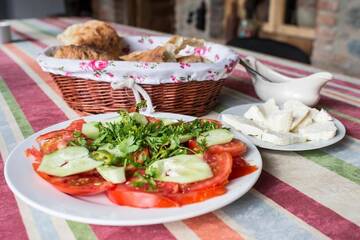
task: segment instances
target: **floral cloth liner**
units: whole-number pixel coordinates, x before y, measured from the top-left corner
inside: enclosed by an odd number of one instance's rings
[[[191,81],[218,80],[225,78],[231,73],[238,60],[238,55],[230,49],[221,45],[207,42],[203,48],[193,48],[188,46],[179,53],[185,57],[191,55],[203,56],[214,63],[163,63],[141,62],[114,61],[92,60],[74,60],[53,58],[52,54],[56,47],[50,47],[40,54],[37,60],[39,64],[44,71],[62,75],[109,82],[127,81],[130,77],[136,84],[151,84],[174,83]],[[170,37],[153,37],[133,36],[131,37],[124,37],[124,41],[127,45],[123,50],[124,54],[134,51],[152,49],[166,42]]]

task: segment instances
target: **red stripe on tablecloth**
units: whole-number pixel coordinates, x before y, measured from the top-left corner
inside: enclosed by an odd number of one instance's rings
[[[333,239],[360,239],[360,227],[339,215],[333,211],[317,202],[299,191],[266,172],[267,171],[263,171],[259,180],[255,185],[255,189],[278,204],[297,217],[301,219],[308,224],[314,227],[326,235]]]
[[[0,239],[5,239],[20,240],[27,239],[27,234],[15,199],[9,188],[7,187],[4,176],[3,174],[0,174],[0,203],[1,201],[0,208]],[[2,157],[0,155],[0,167],[3,173],[4,163]]]
[[[0,71],[9,88],[35,131],[39,130],[56,123],[67,120],[67,118],[63,112],[53,103],[49,97],[45,95],[36,83],[14,62],[1,51],[0,52]],[[155,234],[151,227],[135,227],[133,231],[132,228],[117,229],[112,227],[102,226],[96,226],[96,233],[98,233],[102,236],[108,236],[123,240],[129,233],[134,234],[127,239],[141,239],[145,236],[151,236]],[[154,230],[162,235],[167,237],[166,239],[174,239],[169,231],[164,226],[160,225]],[[19,56],[28,63],[29,57],[25,55],[13,46],[8,45],[8,48],[14,53]],[[31,63],[29,66],[34,67]]]
[[[177,239],[161,224],[156,225],[141,226],[125,227],[112,227],[95,225],[91,225],[94,232],[99,239],[114,240],[119,240],[117,239],[126,240],[145,240],[149,239],[156,240],[170,240]]]
[[[41,67],[38,64],[34,59],[25,52],[19,48],[14,45],[9,45],[8,48],[10,50],[17,56],[21,58],[35,73],[39,75],[41,79],[47,83],[58,95],[61,95],[60,89],[58,88],[56,84],[52,79],[50,75],[46,72],[42,71]]]
[[[50,125],[66,120],[66,117],[62,111],[57,107],[39,87],[19,66],[2,51],[0,51],[0,71],[2,77],[8,86],[25,115],[35,131],[38,131]],[[11,45],[7,45],[8,49],[16,53],[16,49]]]
[[[319,102],[318,106],[323,107],[328,107],[335,110],[355,118],[360,118],[360,111],[355,107],[351,105],[341,102],[335,100],[324,96],[321,96],[320,102]],[[241,81],[234,79],[229,78],[225,80],[225,86],[234,90],[236,90],[252,97],[257,98],[256,94],[253,87],[250,82]],[[331,113],[337,118],[346,126],[347,130],[347,134],[355,138],[360,139],[360,128],[358,124],[342,117],[335,113]]]
[[[11,28],[11,31],[20,36],[23,39],[20,41],[29,41],[38,46],[41,48],[46,48],[47,46],[47,45],[36,39],[24,33],[14,29],[15,28]]]
[[[341,88],[335,85],[329,85],[329,84],[325,86],[325,89],[330,89],[335,91],[338,92],[342,93],[346,95],[352,96],[356,98],[357,98],[358,102],[360,99],[360,93],[358,93],[348,89]],[[349,100],[352,101],[357,101],[355,100]]]

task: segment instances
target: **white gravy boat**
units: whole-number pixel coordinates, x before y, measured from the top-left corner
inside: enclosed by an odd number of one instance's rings
[[[294,78],[288,77],[277,72],[266,66],[251,56],[249,56],[244,59],[249,65],[251,67],[269,80],[267,81],[260,77],[251,75],[253,84],[258,97],[264,101],[266,101],[271,98],[274,98],[277,103],[281,104],[290,99],[296,99],[309,106],[313,106],[317,104],[320,98],[320,90],[327,82],[333,78],[332,74],[328,72],[321,72],[300,78]]]

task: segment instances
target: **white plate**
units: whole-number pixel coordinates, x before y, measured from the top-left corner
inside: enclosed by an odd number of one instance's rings
[[[334,118],[334,123],[337,128],[337,132],[334,138],[329,140],[313,141],[309,141],[305,143],[292,144],[288,145],[277,145],[267,142],[258,139],[258,138],[251,136],[246,136],[251,142],[257,146],[262,148],[274,150],[289,151],[299,151],[312,150],[322,148],[334,144],[344,138],[345,134],[346,134],[346,130],[343,124],[338,120]],[[233,114],[243,116],[244,114],[251,106],[260,104],[262,103],[257,103],[253,104],[247,104],[235,106],[227,109],[222,112],[219,116],[220,119],[222,114]],[[225,125],[229,124],[224,123]]]
[[[110,202],[104,194],[87,197],[72,197],[58,191],[48,183],[42,179],[33,171],[31,161],[24,156],[24,150],[34,145],[36,146],[35,138],[43,133],[66,127],[72,121],[65,121],[42,130],[34,134],[19,144],[10,154],[5,165],[5,178],[8,185],[15,195],[25,202],[33,207],[55,216],[76,221],[94,224],[124,226],[154,224],[161,223],[189,218],[210,212],[220,208],[234,201],[243,195],[255,184],[262,170],[262,159],[256,147],[242,135],[235,132],[235,137],[245,142],[248,146],[248,152],[245,158],[249,163],[258,167],[257,171],[245,176],[231,181],[227,186],[227,192],[223,195],[205,201],[176,208],[158,209],[154,208],[150,209],[143,209],[121,206],[116,205]],[[187,121],[193,120],[193,117],[183,115],[164,113],[159,113],[154,116],[166,118],[179,119]],[[85,117],[86,120],[101,120],[110,119],[116,117],[117,113],[110,113]]]

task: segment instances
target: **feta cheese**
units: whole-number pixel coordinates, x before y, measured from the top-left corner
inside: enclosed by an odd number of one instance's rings
[[[309,140],[317,141],[322,140],[328,140],[334,137],[336,133],[337,129],[335,125],[332,121],[328,121],[324,122],[316,122],[311,124],[304,128],[299,129],[299,134]]]
[[[314,117],[314,121],[317,122],[323,122],[332,121],[333,119],[326,110],[322,109],[321,110],[321,111],[317,113]]]
[[[274,98],[270,99],[263,104],[261,105],[259,105],[260,110],[262,111],[265,116],[265,118],[268,117],[273,114],[279,111],[280,110],[278,105],[276,105],[276,103],[274,99],[272,99]]]
[[[270,115],[266,120],[265,124],[267,127],[267,128],[276,132],[283,132],[281,133],[289,132],[292,125],[293,120],[292,122],[293,117],[291,112],[287,111],[280,111],[280,110]]]
[[[261,126],[263,126],[265,122],[265,117],[263,113],[259,108],[258,106],[254,105],[250,107],[246,113],[245,111],[244,117],[247,119],[252,120],[257,124]]]
[[[307,115],[295,128],[291,130],[292,132],[297,133],[299,132],[299,129],[303,128],[313,123],[313,119],[312,118],[311,113],[310,111],[308,115],[307,113]]]
[[[306,138],[299,136],[295,134],[289,133],[278,133],[271,131],[267,131],[269,132],[264,132],[261,136],[261,140],[264,141],[272,143],[276,145],[287,145],[292,144],[305,142],[306,140]]]
[[[222,114],[222,120],[233,127],[237,130],[247,135],[258,136],[259,134],[260,136],[263,131],[263,129],[251,120],[235,115],[231,114]]]
[[[314,118],[320,111],[315,108],[311,108],[309,114],[309,115],[312,119],[313,121],[314,119]]]
[[[286,110],[292,112],[293,116],[293,122],[291,128],[291,130],[295,129],[300,123],[303,119],[305,119],[308,114],[310,110],[310,108],[302,103],[302,102],[295,100],[289,100],[285,102],[283,107],[285,111]]]
[[[335,136],[337,129],[333,122],[333,118],[323,109],[320,111],[315,108],[311,108],[299,101],[295,100],[289,100],[285,102],[281,110],[273,98],[263,104],[251,106],[244,115],[245,118],[241,118],[240,116],[227,114],[223,115],[223,121],[234,127],[235,129],[244,133],[245,134],[254,136],[258,139],[263,141],[270,142],[277,145],[286,145],[305,142],[308,140],[316,141],[321,140],[329,140]]]

